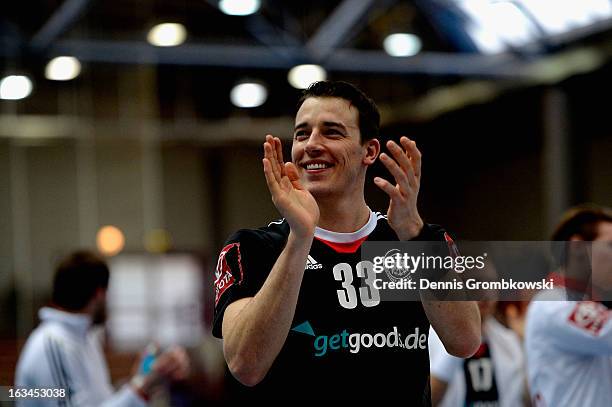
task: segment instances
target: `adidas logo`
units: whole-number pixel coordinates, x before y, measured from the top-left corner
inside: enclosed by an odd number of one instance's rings
[[[314,269],[320,269],[324,266],[323,265],[319,263],[310,255],[308,255],[306,266],[305,270]]]

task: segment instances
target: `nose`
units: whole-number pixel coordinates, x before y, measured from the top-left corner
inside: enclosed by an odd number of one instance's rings
[[[324,139],[322,135],[319,130],[317,128],[313,129],[306,143],[305,148],[306,153],[310,156],[316,156],[321,153],[323,148],[322,143]]]

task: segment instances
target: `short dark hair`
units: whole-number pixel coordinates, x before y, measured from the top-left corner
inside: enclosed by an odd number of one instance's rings
[[[612,209],[590,204],[585,204],[569,209],[563,216],[552,236],[552,240],[557,241],[566,241],[570,240],[572,236],[577,235],[587,242],[596,239],[598,232],[598,225],[602,222],[612,222]]]
[[[73,253],[62,260],[57,267],[54,276],[52,298],[52,304],[70,311],[80,311],[89,303],[99,288],[107,289],[109,280],[109,269],[105,261],[94,253],[86,250],[81,250]]]
[[[380,120],[380,114],[375,102],[362,91],[355,86],[347,82],[341,81],[319,81],[313,83],[306,89],[302,93],[297,105],[298,110],[306,99],[313,97],[333,97],[345,99],[358,109],[358,122],[362,143],[367,140],[378,138],[379,134]]]

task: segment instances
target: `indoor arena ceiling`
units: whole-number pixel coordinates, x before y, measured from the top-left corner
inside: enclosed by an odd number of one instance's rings
[[[217,0],[124,0],[118,1],[86,0],[31,0],[5,2],[0,21],[0,71],[32,71],[39,88],[46,86],[41,73],[50,58],[60,55],[73,55],[89,70],[121,71],[136,66],[152,66],[156,68],[161,115],[164,116],[164,101],[180,97],[181,86],[215,94],[215,87],[228,87],[246,77],[264,82],[270,90],[270,102],[264,111],[252,110],[250,114],[269,117],[290,114],[287,107],[295,98],[295,90],[287,84],[287,71],[294,66],[307,63],[322,65],[331,79],[344,79],[356,82],[385,107],[393,104],[386,118],[427,115],[426,110],[440,103],[448,110],[474,101],[485,100],[507,89],[528,84],[554,83],[574,74],[597,69],[609,60],[612,19],[608,0],[584,0],[580,4],[590,4],[593,9],[581,14],[574,9],[566,9],[566,17],[577,19],[561,26],[558,21],[540,21],[536,9],[530,9],[529,0],[502,1],[484,0],[334,0],[295,1],[262,0],[260,9],[250,16],[231,16],[220,12]],[[175,47],[157,47],[146,43],[147,31],[160,22],[179,22],[187,29],[187,42]],[[386,36],[398,32],[417,34],[422,43],[421,51],[412,57],[392,57],[381,47]],[[476,15],[475,4],[501,4],[502,21],[490,23]],[[201,116],[214,119],[230,117],[233,109],[220,103],[204,103],[207,107],[202,109]],[[499,31],[497,43],[487,42],[486,24]],[[509,30],[505,37],[499,33],[504,26]],[[94,80],[92,86],[106,86]],[[474,27],[485,27],[476,33]]]

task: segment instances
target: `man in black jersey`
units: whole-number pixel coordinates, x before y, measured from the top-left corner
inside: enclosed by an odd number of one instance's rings
[[[468,357],[478,348],[480,341],[480,317],[475,302],[403,302],[381,301],[379,293],[372,285],[374,274],[370,263],[361,261],[360,246],[363,241],[432,240],[451,239],[441,228],[423,223],[417,209],[417,197],[420,185],[421,155],[414,142],[403,136],[399,145],[391,140],[387,144],[390,154],[380,153],[380,159],[395,179],[395,184],[377,177],[374,181],[391,199],[386,215],[372,212],[365,202],[364,189],[366,169],[379,157],[380,144],[377,139],[380,118],[375,103],[348,82],[316,82],[303,93],[296,117],[291,162],[284,163],[280,139],[268,135],[264,144],[263,169],[272,200],[283,218],[257,230],[241,230],[229,238],[220,254],[216,268],[214,334],[223,338],[224,355],[233,376],[242,384],[253,388],[243,393],[251,400],[258,398],[272,400],[280,394],[289,395],[298,400],[379,401],[396,399],[406,405],[429,405],[427,335],[430,322],[449,352],[460,357]]]

